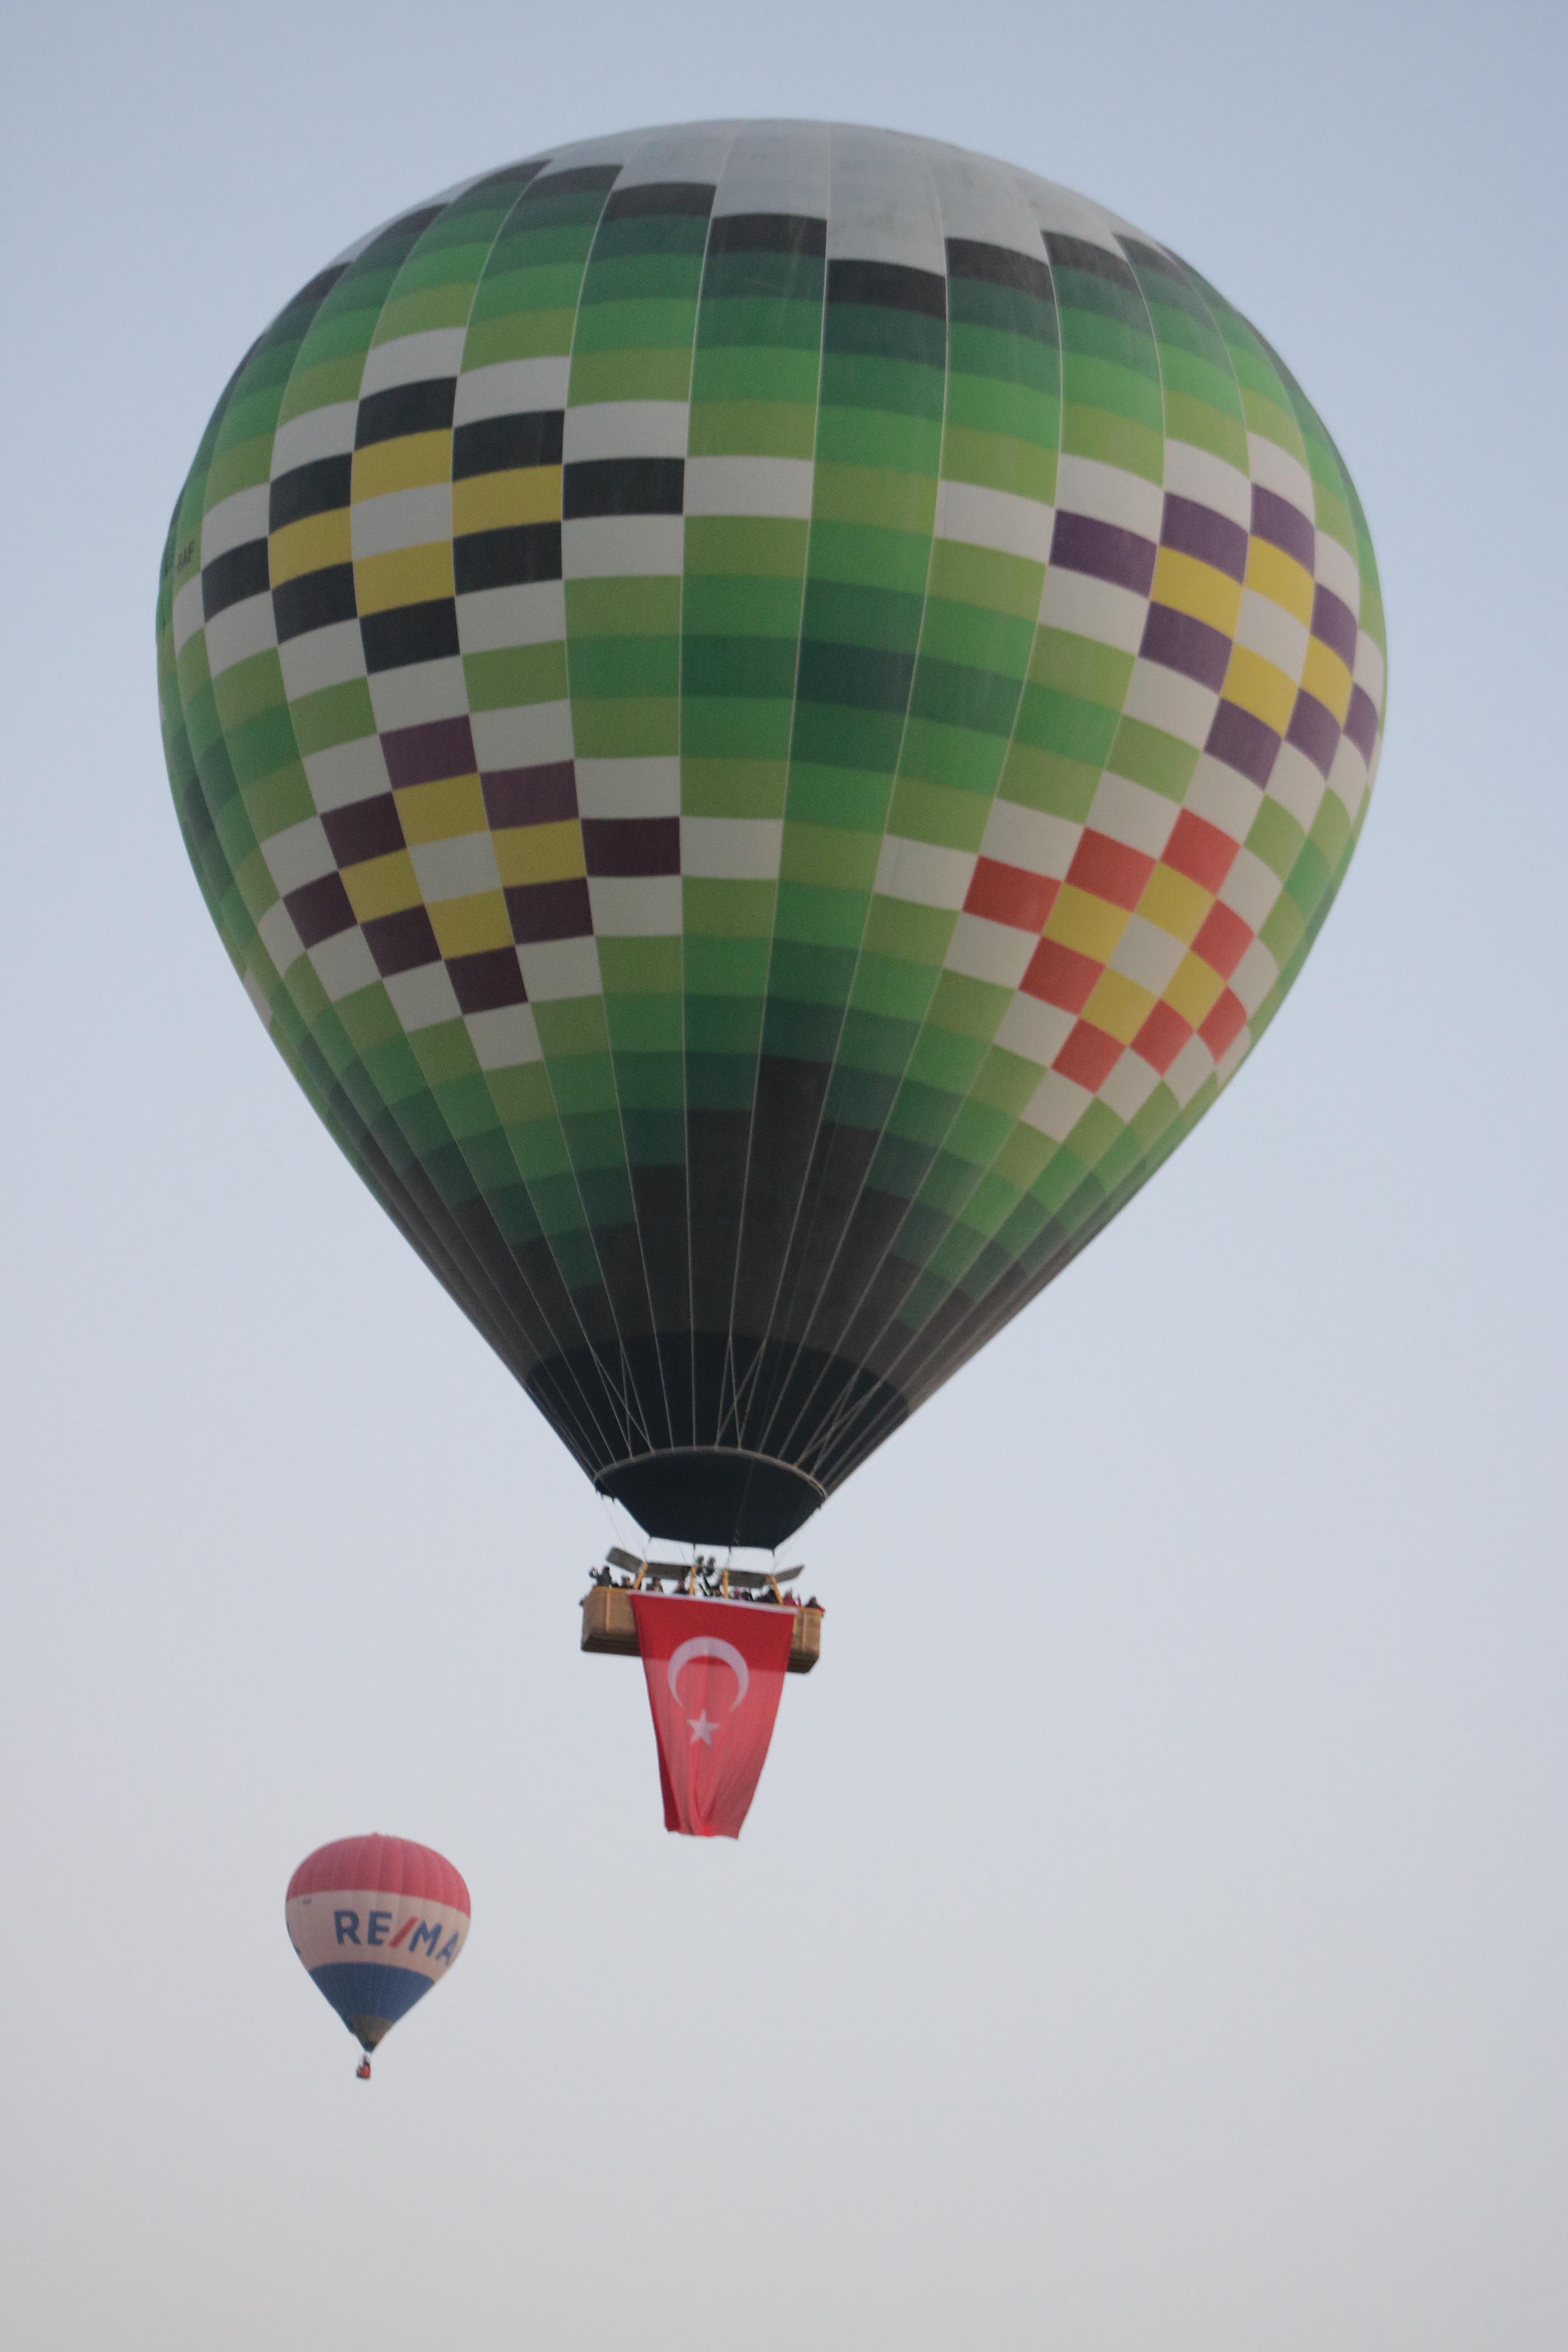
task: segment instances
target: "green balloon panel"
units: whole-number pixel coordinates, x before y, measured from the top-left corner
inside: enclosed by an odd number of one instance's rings
[[[1269,345],[1192,268],[1100,206],[1020,170],[931,142],[860,128],[762,121],[648,129],[498,170],[393,220],[310,281],[251,348],[218,403],[175,510],[162,569],[157,635],[167,761],[190,856],[226,946],[280,1053],[363,1180],[596,1481],[657,1534],[775,1543],[1103,1227],[1212,1104],[1279,1006],[1336,892],[1365,814],[1384,712],[1384,628],[1373,552],[1355,490],[1319,417]]]

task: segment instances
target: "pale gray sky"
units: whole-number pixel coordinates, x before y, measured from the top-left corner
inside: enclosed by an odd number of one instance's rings
[[[1563,289],[1564,18],[1544,5],[25,5],[5,46],[4,602],[7,1145],[1,1171],[6,1597],[0,1632],[5,2005],[0,2034],[0,2334],[29,2352],[273,2352],[279,2345],[940,2352],[1552,2352],[1568,2339],[1562,1402],[1563,1317]],[[252,334],[320,263],[380,217],[492,162],[624,124],[741,113],[832,114],[952,138],[1084,189],[1184,252],[1275,341],[1338,437],[1372,518],[1389,612],[1393,693],[1380,788],[1351,879],[1290,1004],[1216,1112],[1113,1229],[831,1504],[803,1545],[829,1611],[822,1670],[786,1690],[773,1759],[739,1847],[667,1838],[637,1668],[576,1655],[576,1601],[607,1520],[564,1453],[341,1161],[243,1002],[183,860],[156,737],[152,607],[165,519],[213,400]],[[289,1871],[322,1839],[375,1826],[437,1843],[468,1876],[475,1927],[460,1967],[355,2085],[353,2044],[295,1965],[281,1924]]]

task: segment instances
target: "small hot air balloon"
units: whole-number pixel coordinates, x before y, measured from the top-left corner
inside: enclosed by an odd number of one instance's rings
[[[167,763],[190,856],[227,950],[286,1062],[362,1178],[596,1483],[657,1537],[773,1548],[1104,1228],[1215,1103],[1291,988],[1344,876],[1369,804],[1384,704],[1384,620],[1372,541],[1351,478],[1314,407],[1270,344],[1185,259],[1107,209],[1031,173],[929,140],[844,124],[726,121],[632,131],[531,155],[406,210],[313,276],[251,346],[219,400],[175,509],[163,561],[157,633]]]
[[[465,1882],[453,1864],[435,1850],[411,1841],[373,1833],[332,1842],[314,1851],[296,1868],[286,1893],[286,1925],[294,1949],[318,1987],[367,2053],[356,2071],[361,2079],[370,2079],[369,2055],[387,2032],[447,1971],[467,1940],[471,1903]]]

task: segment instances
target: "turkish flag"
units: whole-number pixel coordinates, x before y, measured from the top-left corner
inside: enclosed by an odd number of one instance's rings
[[[767,1755],[789,1658],[795,1614],[792,1608],[637,1592],[632,1602],[658,1748],[667,1830],[691,1835],[738,1837]]]

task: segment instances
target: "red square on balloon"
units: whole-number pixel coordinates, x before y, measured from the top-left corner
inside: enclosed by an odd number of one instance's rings
[[[1230,908],[1216,900],[1193,942],[1194,951],[1227,980],[1253,940],[1253,931],[1242,918]]]
[[[978,859],[964,906],[967,912],[1037,935],[1043,928],[1060,885],[1056,880],[984,856]]]
[[[1132,1042],[1134,1050],[1152,1067],[1163,1075],[1169,1069],[1193,1034],[1191,1025],[1168,1003],[1160,1001],[1154,1004]]]
[[[1076,1024],[1052,1066],[1055,1070],[1089,1090],[1097,1090],[1122,1054],[1121,1042],[1082,1019]]]
[[[1185,809],[1180,813],[1163,855],[1163,862],[1211,892],[1217,891],[1237,856],[1238,843],[1217,828]]]
[[[1092,829],[1085,829],[1067,876],[1073,886],[1129,911],[1134,910],[1157,860]]]
[[[1057,941],[1041,940],[1020,982],[1024,991],[1072,1013],[1080,1012],[1100,978],[1103,966],[1090,958]]]
[[[1245,1027],[1247,1016],[1245,1009],[1228,988],[1222,994],[1200,1027],[1199,1034],[1217,1062]]]

